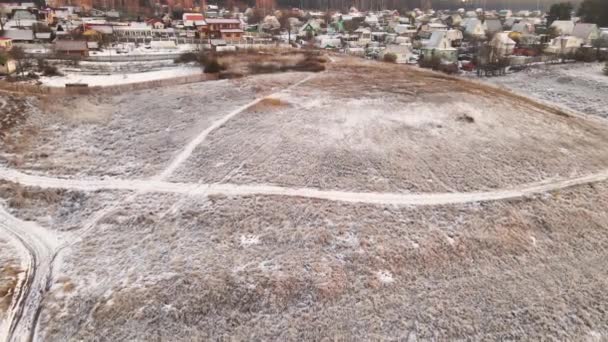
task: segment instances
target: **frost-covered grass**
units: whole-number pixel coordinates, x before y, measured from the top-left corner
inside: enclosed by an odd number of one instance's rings
[[[23,220],[33,221],[50,230],[65,231],[79,231],[87,219],[106,206],[122,197],[120,192],[102,192],[88,193],[58,189],[46,189],[35,187],[26,187],[14,182],[0,180],[0,202],[4,203],[12,214]]]
[[[356,191],[419,192],[444,192],[481,190],[506,187],[557,177],[569,177],[604,169],[608,166],[608,125],[591,125],[576,118],[566,117],[504,95],[454,82],[437,80],[434,76],[403,68],[381,69],[363,64],[357,67],[333,70],[293,89],[279,98],[280,106],[257,106],[232,119],[221,128],[211,134],[176,173],[173,180],[236,183],[240,184],[265,183],[296,187],[310,187]]]
[[[11,131],[10,137],[27,137],[27,143],[21,143],[17,146],[7,145],[0,146],[0,162],[32,173],[78,176],[118,176],[122,177],[149,176],[161,170],[189,140],[224,115],[262,95],[277,91],[303,78],[303,74],[283,74],[279,75],[253,77],[245,80],[206,82],[126,93],[118,96],[105,95],[39,99],[28,99],[34,109],[28,114],[27,122]]]
[[[0,323],[2,322],[12,301],[15,287],[18,281],[18,275],[21,271],[20,266],[20,261],[17,257],[17,252],[9,242],[2,237],[0,237]]]
[[[62,240],[71,242],[55,266],[50,291],[46,293],[37,332],[40,340],[281,340],[581,340],[608,336],[608,309],[606,283],[608,248],[608,186],[605,182],[517,200],[456,205],[405,207],[359,204],[281,196],[201,197],[147,193],[53,191],[0,183],[0,198],[16,199],[10,213],[50,229],[76,231]],[[495,187],[508,187],[559,175],[563,178],[605,169],[608,164],[608,128],[602,123],[580,119],[498,90],[415,69],[350,60],[328,65],[328,72],[242,111],[234,110],[255,99],[282,90],[308,75],[302,73],[270,75],[149,90],[110,97],[76,97],[50,101],[26,99],[34,109],[8,131],[14,142],[0,146],[2,164],[31,173],[59,175],[72,178],[114,176],[124,178],[142,178],[157,175],[195,137],[215,126],[186,159],[173,178],[190,182],[273,183],[329,189],[391,191],[467,191]]]
[[[522,94],[567,107],[582,113],[608,117],[608,77],[602,74],[603,63],[577,63],[575,64],[552,65],[535,68],[501,77],[488,78],[487,81],[504,86]]]
[[[43,339],[90,339],[100,335],[109,340],[130,340],[255,339],[270,340],[371,339],[416,338],[449,340],[466,338],[485,340],[554,338],[560,340],[579,340],[597,332],[604,335],[608,318],[605,281],[608,238],[603,227],[607,219],[607,184],[600,184],[527,200],[459,206],[400,208],[274,197],[217,198],[182,201],[173,196],[143,195],[104,218],[95,230],[65,258],[59,278],[45,304],[41,323]]]

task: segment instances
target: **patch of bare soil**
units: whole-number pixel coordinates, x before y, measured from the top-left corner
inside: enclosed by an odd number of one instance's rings
[[[18,276],[22,271],[19,265],[19,260],[17,260],[15,255],[16,251],[10,246],[8,242],[0,238],[0,321],[4,318],[7,311],[10,307],[13,297],[15,288],[18,282]]]

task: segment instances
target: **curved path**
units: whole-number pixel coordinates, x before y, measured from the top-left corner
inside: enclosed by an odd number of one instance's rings
[[[421,205],[436,205],[457,204],[511,199],[529,196],[581,185],[604,181],[608,180],[608,170],[575,178],[563,179],[551,179],[540,182],[525,184],[510,188],[475,192],[421,193],[398,193],[354,192],[308,188],[286,187],[261,184],[247,185],[212,183],[188,183],[170,182],[158,180],[134,180],[112,179],[86,180],[67,179],[30,175],[13,170],[5,169],[0,169],[0,179],[16,182],[28,186],[68,189],[82,191],[117,190],[133,191],[141,193],[149,192],[172,193],[194,196],[224,195],[229,196],[270,195],[319,199],[345,202],[410,206]]]

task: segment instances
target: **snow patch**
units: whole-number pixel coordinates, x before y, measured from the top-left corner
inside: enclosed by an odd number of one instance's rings
[[[246,247],[260,244],[260,238],[258,235],[254,235],[251,234],[247,235],[241,235],[240,238],[240,242],[241,246]]]
[[[395,281],[393,276],[392,273],[386,270],[380,270],[382,271],[378,271],[376,275],[379,281],[384,284],[390,284],[394,282]]]

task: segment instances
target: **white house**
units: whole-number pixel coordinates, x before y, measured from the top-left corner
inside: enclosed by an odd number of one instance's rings
[[[549,53],[558,54],[567,54],[575,52],[579,48],[584,44],[584,40],[580,38],[573,36],[561,36],[552,40],[545,50],[545,52]]]
[[[569,20],[555,20],[550,26],[550,28],[554,29],[559,35],[571,35],[574,29],[575,25],[573,21]]]
[[[465,23],[465,33],[468,35],[476,37],[483,37],[485,34],[485,27],[481,21],[482,20],[480,20],[476,18],[470,18],[466,20],[465,19],[464,25]]]
[[[585,44],[591,44],[595,40],[599,39],[601,32],[596,24],[577,23],[574,27],[573,32],[572,30],[572,35],[583,40]]]
[[[493,49],[494,52],[500,57],[504,57],[513,54],[516,44],[516,42],[509,37],[509,33],[505,32],[500,32],[495,34],[493,38],[489,44]]]

